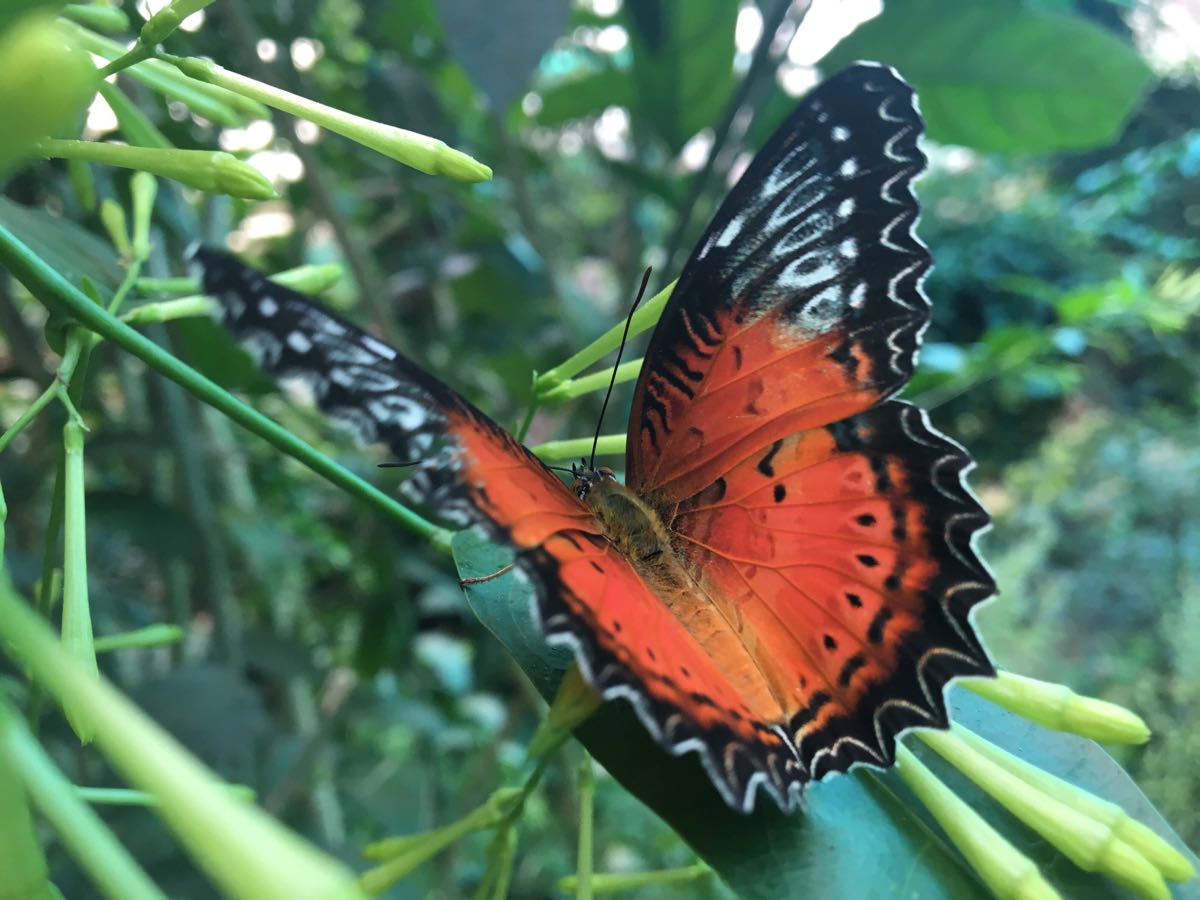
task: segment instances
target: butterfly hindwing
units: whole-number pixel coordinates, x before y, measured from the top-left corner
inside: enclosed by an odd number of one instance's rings
[[[731,599],[789,692],[787,730],[814,778],[859,762],[890,765],[898,732],[919,725],[946,726],[942,688],[952,677],[993,673],[969,621],[970,611],[995,590],[990,576],[971,548],[972,537],[988,523],[987,515],[962,482],[971,462],[959,446],[932,429],[920,409],[893,399],[844,421],[784,438],[729,470],[708,488],[679,504],[669,526],[679,537],[681,552],[705,572],[709,590]]]

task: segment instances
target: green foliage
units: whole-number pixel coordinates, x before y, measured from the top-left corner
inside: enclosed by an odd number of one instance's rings
[[[507,424],[527,413],[533,372],[545,373],[622,319],[645,262],[665,259],[650,292],[669,281],[738,164],[792,108],[796,69],[778,48],[734,51],[739,5],[720,0],[582,5],[521,0],[485,15],[463,2],[274,4],[221,0],[206,7],[203,28],[166,35],[172,55],[213,58],[223,69],[210,84],[159,60],[140,61],[100,88],[118,122],[111,135],[82,132],[82,100],[52,137],[102,139],[111,162],[134,161],[133,151],[228,153],[263,171],[280,198],[265,204],[160,185],[151,220],[126,175],[101,162],[44,162],[9,171],[0,213],[6,273],[0,281],[0,417],[29,423],[0,451],[0,477],[10,506],[4,564],[17,589],[51,613],[58,593],[61,431],[70,400],[86,420],[87,585],[98,650],[100,671],[226,779],[248,783],[269,813],[344,860],[387,834],[420,834],[466,820],[499,788],[527,783],[526,747],[566,656],[547,653],[527,619],[527,596],[502,578],[462,593],[442,557],[412,532],[447,537],[396,504],[377,452],[354,449],[265,380],[210,321],[178,316],[204,307],[138,280],[179,278],[186,244],[226,238],[268,270],[340,261],[348,273],[323,299],[393,341]],[[1187,842],[1200,840],[1194,805],[1197,786],[1194,529],[1198,342],[1200,103],[1188,72],[1155,89],[1120,9],[1099,4],[896,1],[836,46],[820,69],[863,55],[890,61],[916,84],[935,139],[970,149],[933,148],[921,229],[939,264],[929,284],[937,312],[912,394],[983,461],[974,483],[1004,516],[989,542],[1005,594],[980,619],[1001,664],[1143,710],[1156,737],[1119,757]],[[981,883],[897,777],[858,774],[814,788],[807,811],[787,820],[767,808],[746,819],[726,810],[692,757],[665,758],[625,706],[610,703],[579,734],[606,767],[595,779],[594,870],[637,882],[663,870],[688,879],[685,888],[653,877],[638,897],[727,897],[801,893],[980,896]],[[394,896],[459,896],[509,879],[511,896],[541,896],[576,871],[576,831],[589,789],[572,745],[525,801],[517,830],[474,832],[411,873]],[[1134,786],[1095,745],[1045,733],[955,690],[957,719],[1170,833]],[[32,721],[45,768],[81,786],[115,783],[97,750],[82,750],[26,668],[0,655],[0,691]],[[140,809],[106,810],[97,834],[115,834],[168,896],[207,896],[212,889],[161,823]],[[1077,871],[916,742],[918,756],[1071,894],[1106,896],[1111,883]],[[533,419],[529,442],[591,435],[600,397],[577,391]],[[471,186],[408,171],[365,147],[399,139],[397,157],[437,172],[456,146],[495,169],[495,180]],[[118,65],[138,27],[70,10],[79,45]],[[75,846],[46,842],[51,879],[68,896],[89,896]],[[503,560],[465,535],[455,539],[463,574],[489,575]],[[307,100],[329,129],[294,132],[290,120],[261,106]],[[60,355],[88,329],[105,336],[81,349],[70,391],[53,386]],[[757,9],[809,42],[802,7],[760,2]],[[698,171],[679,151],[707,128],[715,149]],[[115,249],[105,226],[119,216],[132,236]],[[33,835],[17,810],[0,819],[27,840]],[[245,392],[275,425],[220,390]]]
[[[1199,696],[1193,627],[1200,610],[1200,542],[1194,511],[1200,499],[1197,444],[1192,424],[1169,414],[1145,415],[1133,420],[1094,410],[1066,426],[1045,442],[1034,459],[1010,470],[993,556],[1001,580],[1028,599],[1017,608],[996,604],[984,614],[997,654],[1022,670],[1045,677],[1070,676],[1081,690],[1101,694],[1142,710],[1159,738],[1145,749],[1125,758],[1188,841],[1200,840],[1200,821],[1190,800],[1200,788],[1195,729],[1175,726],[1190,719]]]
[[[1072,13],[1044,10],[1018,0],[977,0],[949,16],[940,0],[911,0],[887,5],[885,13],[857,30],[825,60],[834,71],[858,59],[879,59],[895,65],[915,85],[931,139],[987,151],[1023,153],[1088,148],[1112,141],[1152,80],[1151,69],[1127,41]]]

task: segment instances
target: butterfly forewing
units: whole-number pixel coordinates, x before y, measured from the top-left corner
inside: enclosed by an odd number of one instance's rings
[[[922,126],[911,88],[888,68],[863,65],[835,75],[811,93],[758,154],[721,207],[689,259],[650,343],[629,422],[627,466],[629,486],[665,504],[707,485],[729,465],[783,436],[853,415],[900,389],[911,375],[930,307],[919,286],[931,262],[928,252],[911,231],[919,211],[910,185],[926,164],[917,142]]]

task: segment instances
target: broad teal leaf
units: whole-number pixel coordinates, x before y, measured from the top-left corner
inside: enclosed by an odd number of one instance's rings
[[[735,813],[722,802],[693,753],[674,758],[658,747],[623,700],[607,703],[576,732],[580,740],[614,777],[673,828],[742,897],[752,900],[790,896],[969,898],[989,896],[984,886],[909,795],[896,774],[862,770],[810,787],[804,811],[786,817],[764,796],[751,816]],[[1014,753],[1115,801],[1179,847],[1184,848],[1125,773],[1096,744],[1044,730],[994,708],[959,688],[951,696],[956,719]],[[571,654],[547,646],[536,629],[529,585],[509,572],[467,587],[468,600],[474,612],[511,653],[543,695],[550,699]],[[1009,822],[984,799],[979,804],[991,822],[1009,832],[1067,896],[1124,897],[1112,883],[1077,870],[1048,845]],[[460,532],[452,545],[460,578],[475,578],[499,572],[512,561],[512,551],[489,542],[476,532]],[[1185,886],[1177,896],[1198,896]],[[918,741],[908,743],[924,754]]]
[[[1014,0],[978,0],[950,8],[941,0],[909,0],[888,3],[882,14],[854,31],[820,62],[823,73],[830,74],[861,58],[891,63],[916,87],[931,139],[987,151],[1044,152],[1101,146],[1113,141],[1153,78],[1147,64],[1128,42],[1081,17],[1030,7]]]

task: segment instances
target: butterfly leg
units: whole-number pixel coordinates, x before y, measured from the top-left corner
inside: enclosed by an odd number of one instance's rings
[[[464,586],[486,582],[492,580],[501,576],[513,569],[514,563],[509,563],[495,572],[483,576],[460,579],[460,585]]]

